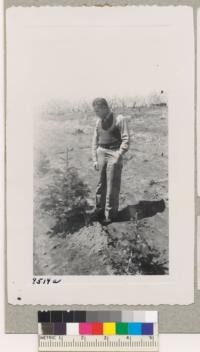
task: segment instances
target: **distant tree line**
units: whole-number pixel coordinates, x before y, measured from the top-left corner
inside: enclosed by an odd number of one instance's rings
[[[168,101],[166,93],[162,90],[159,92],[154,92],[146,96],[122,97],[108,97],[107,99],[112,109],[122,108],[132,108],[132,109],[140,107],[161,106],[167,106]],[[70,102],[66,100],[51,100],[47,105],[43,107],[43,113],[46,115],[61,116],[59,117],[65,116],[65,114],[82,112],[83,113],[92,113],[92,101],[84,101]]]

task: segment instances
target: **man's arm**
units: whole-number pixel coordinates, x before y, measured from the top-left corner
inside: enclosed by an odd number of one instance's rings
[[[97,130],[98,120],[95,126],[93,137],[92,142],[92,158],[94,163],[98,162],[97,161],[97,155],[98,139],[98,135]]]
[[[122,142],[119,151],[119,153],[122,155],[128,151],[130,143],[130,140],[129,131],[127,119],[123,116],[119,116],[119,125],[121,136],[121,138]]]

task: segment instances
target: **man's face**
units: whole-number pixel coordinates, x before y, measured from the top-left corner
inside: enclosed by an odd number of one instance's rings
[[[109,113],[109,108],[103,105],[97,105],[93,107],[95,108],[94,109],[95,113],[99,118],[104,119]]]

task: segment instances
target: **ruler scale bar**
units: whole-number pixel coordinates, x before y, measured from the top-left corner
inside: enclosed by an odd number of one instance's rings
[[[66,352],[70,351],[74,352],[83,351],[94,352],[92,351],[105,352],[127,352],[131,351],[136,352],[158,352],[158,335],[150,336],[121,336],[120,339],[116,336],[98,336],[98,342],[96,336],[76,336],[75,340],[73,336],[57,336],[39,335],[39,352]]]

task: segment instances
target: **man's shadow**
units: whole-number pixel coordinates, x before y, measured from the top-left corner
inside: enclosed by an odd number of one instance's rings
[[[140,219],[151,217],[155,215],[164,211],[165,209],[165,203],[163,199],[162,199],[158,201],[141,201],[138,203],[134,205],[129,205],[125,207],[119,211],[115,220],[115,222],[120,222],[134,220],[142,220]]]
[[[156,201],[138,201],[140,202],[134,205],[129,205],[120,210],[115,218],[112,222],[124,222],[134,220],[142,220],[140,219],[151,217],[155,215],[164,211],[165,209],[165,203],[163,199]],[[103,218],[101,215],[97,216],[96,214],[96,218],[91,217],[91,221],[96,221],[103,222]]]
[[[117,215],[113,221],[111,222],[122,222],[134,220],[140,220],[144,218],[148,218],[153,216],[157,214],[158,213],[162,213],[165,209],[165,203],[164,199],[160,199],[162,200],[147,201],[149,200],[142,200],[138,203],[133,205],[128,205],[119,211]],[[88,223],[95,221],[98,221],[103,224],[104,216],[95,214],[95,215],[90,217],[87,219]]]

